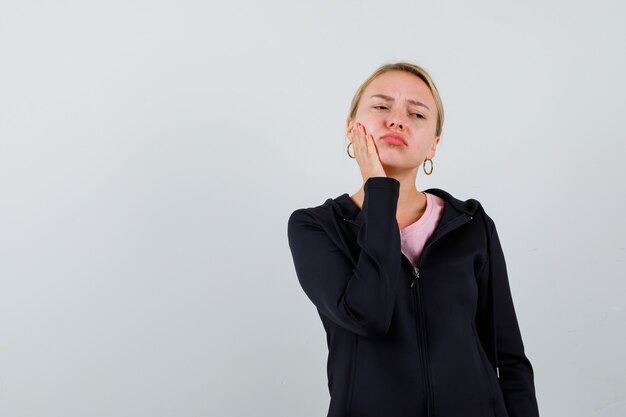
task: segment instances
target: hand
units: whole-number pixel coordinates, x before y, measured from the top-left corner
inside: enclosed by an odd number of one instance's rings
[[[371,177],[387,177],[381,162],[372,135],[367,134],[363,125],[357,122],[353,126],[349,131],[348,136],[353,144],[354,155],[360,168],[364,183]]]

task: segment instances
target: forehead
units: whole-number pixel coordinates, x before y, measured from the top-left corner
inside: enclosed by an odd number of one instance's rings
[[[432,109],[434,105],[434,99],[427,84],[422,79],[415,75],[404,71],[393,70],[384,73],[374,78],[364,91],[362,99],[368,100],[372,94],[383,94],[402,99],[407,98],[411,98],[416,99],[425,103]]]

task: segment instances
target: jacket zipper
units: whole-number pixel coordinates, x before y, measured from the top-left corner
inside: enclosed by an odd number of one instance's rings
[[[419,312],[419,316],[417,320],[418,328],[418,332],[420,336],[423,367],[425,374],[427,397],[427,416],[430,417],[434,402],[431,383],[432,384],[430,373],[430,367],[429,354],[427,350],[426,336],[426,326],[424,320],[423,304],[421,298],[421,282],[418,280],[415,295],[417,299],[417,303]],[[414,269],[417,279],[419,276],[418,267],[415,267]]]
[[[416,291],[413,295],[416,308],[415,307],[416,319],[416,336],[418,340],[421,361],[424,372],[424,378],[426,385],[426,391],[427,401],[426,399],[427,416],[431,416],[432,405],[434,401],[432,393],[431,381],[428,357],[426,352],[427,348],[426,344],[425,325],[423,321],[424,316],[423,307],[419,293],[420,284],[419,280],[419,267],[411,265],[414,278],[411,284],[410,288],[414,288],[416,281],[417,283]]]
[[[426,251],[431,245],[445,234],[466,223],[474,217],[466,216],[459,222],[458,217],[454,219],[442,226],[441,231],[432,241],[428,242],[422,251],[418,265],[414,266],[406,256],[402,253],[402,257],[408,261],[412,268],[412,272],[414,277],[410,285],[409,290],[415,287],[414,299],[416,303],[416,310],[418,317],[416,317],[416,335],[420,344],[420,354],[425,375],[427,398],[427,416],[431,417],[434,404],[434,397],[430,372],[429,355],[427,348],[427,341],[426,326],[424,317],[423,304],[421,298],[421,283],[419,269],[423,260],[424,255]]]

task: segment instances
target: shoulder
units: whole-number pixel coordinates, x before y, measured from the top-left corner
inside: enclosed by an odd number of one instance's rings
[[[468,215],[473,216],[480,210],[482,209],[482,204],[477,198],[466,198],[464,199],[446,190],[439,188],[430,188],[423,191],[428,194],[430,194],[438,201],[442,201],[450,205],[455,209]]]
[[[293,210],[289,216],[288,221],[288,229],[291,231],[297,228],[308,227],[320,228],[322,225],[327,223],[333,219],[333,204],[336,199],[328,198],[323,203],[313,206],[303,207]]]
[[[298,208],[292,212],[289,216],[287,224],[288,235],[291,236],[299,230],[309,227],[318,228],[319,224],[315,219],[315,217],[312,212],[313,208]]]
[[[313,219],[320,216],[326,216],[330,213],[330,209],[329,200],[333,200],[329,198],[323,203],[318,205],[312,206],[308,206],[297,208],[291,212],[289,219],[290,223],[292,221],[300,220]]]
[[[475,197],[470,197],[462,198],[457,195],[450,192],[450,191],[438,188],[430,188],[423,191],[426,193],[431,194],[437,199],[450,205],[457,210],[465,213],[473,218],[477,218],[484,223],[486,229],[490,234],[496,226],[492,218],[487,212],[482,201]]]

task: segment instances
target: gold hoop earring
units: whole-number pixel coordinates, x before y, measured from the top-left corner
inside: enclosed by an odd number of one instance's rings
[[[353,159],[355,159],[355,156],[350,155],[349,149],[351,144],[352,145],[354,143],[350,142],[349,143],[347,146],[347,150],[346,148],[349,157]]]
[[[423,162],[423,169],[425,174],[430,176],[433,170],[433,164],[432,159],[428,158]],[[426,161],[429,161],[431,165],[430,170],[429,172],[426,172]]]

